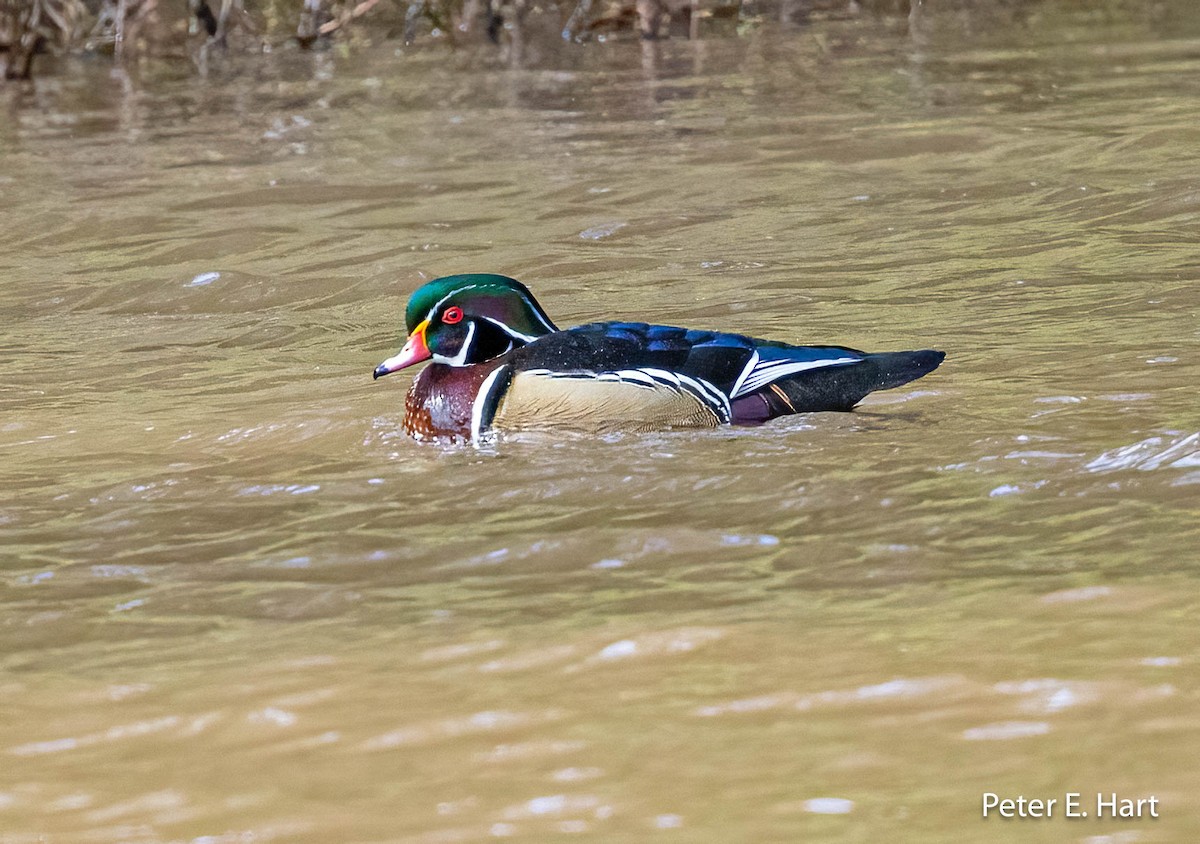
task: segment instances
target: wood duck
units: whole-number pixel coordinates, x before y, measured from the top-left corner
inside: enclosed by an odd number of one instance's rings
[[[435,279],[413,293],[406,309],[407,340],[400,352],[375,368],[374,379],[428,360],[433,362],[417,375],[406,397],[404,431],[418,440],[442,438],[483,443],[497,432],[564,428],[599,434],[684,427],[713,427],[724,424],[755,425],[786,414],[850,409],[871,391],[897,387],[931,372],[944,360],[945,352],[927,350],[869,354],[841,346],[797,346],[733,334],[630,322],[599,322],[560,331],[525,286],[512,278],[494,274],[464,274]]]

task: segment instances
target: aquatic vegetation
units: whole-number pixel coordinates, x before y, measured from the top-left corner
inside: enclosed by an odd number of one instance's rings
[[[28,79],[32,74],[35,56],[48,52],[75,49],[121,54],[129,44],[139,42],[145,26],[155,18],[158,8],[158,0],[24,0],[0,0],[0,75],[8,79]]]
[[[189,58],[203,71],[213,51],[264,52],[283,47],[322,49],[338,38],[402,38],[406,44],[429,38],[457,42],[474,38],[519,46],[528,36],[579,42],[620,34],[651,39],[665,37],[698,38],[711,27],[725,27],[730,34],[770,19],[801,26],[815,19],[868,14],[898,17],[909,14],[910,0],[571,0],[560,4],[547,0],[189,0],[185,3],[161,3],[157,0],[0,0],[0,77],[27,80],[41,63],[36,56],[76,52],[107,53],[119,60],[146,53],[177,59]],[[537,26],[526,26],[536,16]]]
[[[80,0],[0,0],[0,65],[3,69],[3,77],[11,79],[30,77],[34,56],[55,46],[74,41],[80,34],[86,9]]]

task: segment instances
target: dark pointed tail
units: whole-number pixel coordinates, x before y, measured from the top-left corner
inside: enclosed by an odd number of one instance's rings
[[[868,388],[867,392],[883,389],[890,389],[900,386],[923,376],[937,368],[945,358],[945,352],[933,350],[869,354],[866,363],[874,368],[874,384]]]
[[[791,378],[780,380],[760,391],[760,404],[765,402],[768,418],[793,413],[850,410],[868,394],[877,390],[895,388],[919,378],[936,369],[945,358],[945,352],[933,350],[912,351],[868,354],[863,361],[854,365],[827,367],[801,373]],[[745,420],[735,418],[735,422],[743,421],[751,423],[763,420],[752,418],[760,413],[751,402],[745,402]]]

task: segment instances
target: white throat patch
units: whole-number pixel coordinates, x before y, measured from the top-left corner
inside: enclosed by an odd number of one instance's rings
[[[476,328],[474,321],[468,322],[467,334],[459,351],[454,357],[448,357],[437,354],[432,355],[433,360],[439,363],[451,366],[460,367],[467,366],[467,358],[470,352],[473,341]]]

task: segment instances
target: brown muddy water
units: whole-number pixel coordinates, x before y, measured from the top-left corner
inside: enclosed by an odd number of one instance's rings
[[[1070,3],[1006,21],[851,19],[644,45],[633,40],[543,49],[515,68],[492,49],[394,48],[235,60],[201,78],[167,67],[116,77],[99,61],[0,91],[0,842],[40,842],[879,841],[1188,842],[1200,840],[1200,505],[1200,291],[1200,23],[1145,14],[1083,14]],[[813,414],[755,429],[608,438],[532,437],[483,451],[413,444],[399,432],[406,375],[372,383],[371,368],[396,350],[405,297],[428,277],[470,270],[505,271],[528,282],[561,325],[617,316],[881,350],[934,346],[950,352],[939,372],[845,414]],[[1156,798],[1159,819],[1063,818],[1065,792]],[[1050,820],[981,818],[983,793],[1059,799]]]

